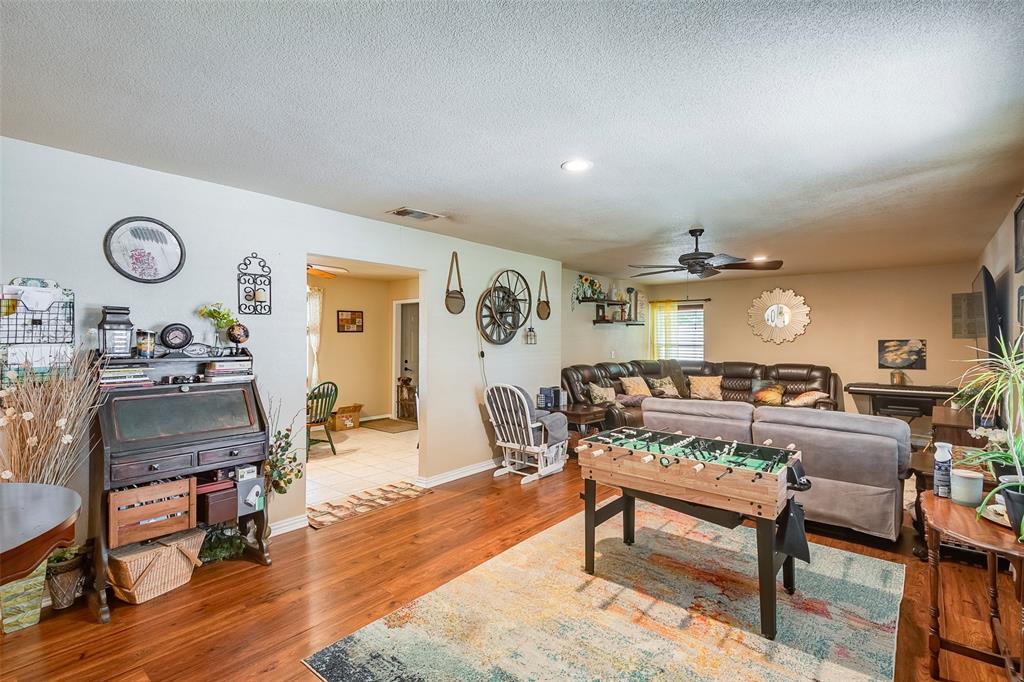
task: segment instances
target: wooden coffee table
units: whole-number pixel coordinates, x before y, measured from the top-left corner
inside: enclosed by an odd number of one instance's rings
[[[1015,593],[1020,601],[1020,575],[1021,563],[1024,558],[1024,545],[1018,543],[1016,535],[1008,528],[983,519],[978,520],[974,509],[954,503],[946,498],[937,498],[930,492],[924,492],[920,498],[928,541],[930,626],[929,631],[930,673],[932,678],[939,679],[939,654],[942,649],[1003,668],[1009,681],[1019,682],[1022,678],[1016,659],[1011,655],[1004,624],[1000,616],[997,585],[999,557],[1005,558],[1016,566],[1018,578]],[[945,539],[969,546],[985,554],[988,571],[989,619],[992,636],[990,651],[942,637],[940,619],[940,544]],[[1024,620],[1019,631],[1013,634],[1024,646]]]
[[[567,418],[570,427],[577,427],[570,434],[569,446],[571,454],[581,437],[602,429],[607,409],[599,406],[582,403],[575,403],[563,408],[550,408],[550,412],[564,414]]]
[[[926,535],[921,504],[923,493],[934,490],[934,452],[929,449],[912,453],[910,467],[910,472],[915,476],[915,486],[916,494],[914,527],[917,533],[913,550],[913,554],[923,561],[927,559]],[[969,467],[984,474],[983,489],[986,493],[996,487],[997,482],[987,467]],[[965,451],[958,446],[953,448],[953,465],[956,466],[957,462],[965,456]]]

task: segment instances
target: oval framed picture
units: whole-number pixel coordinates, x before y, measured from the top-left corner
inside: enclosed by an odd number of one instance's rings
[[[177,275],[184,265],[186,252],[184,244],[179,235],[165,223],[152,218],[135,216],[123,219],[114,224],[106,233],[103,246],[106,258],[113,268],[126,278],[143,283],[157,283],[166,281]]]

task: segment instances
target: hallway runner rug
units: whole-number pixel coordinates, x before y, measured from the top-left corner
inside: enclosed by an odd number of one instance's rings
[[[361,422],[360,426],[368,429],[394,434],[406,432],[418,429],[418,423],[414,421],[397,420],[389,418],[365,421]]]
[[[742,526],[729,530],[637,501],[636,542],[631,548],[621,542],[621,522],[610,521],[598,527],[596,576],[583,573],[583,513],[577,515],[513,547],[437,589],[310,656],[303,662],[324,681],[463,681],[564,680],[680,681],[889,680],[893,677],[899,607],[903,595],[904,565],[811,544],[811,565],[796,562],[796,594],[787,596],[779,583],[778,634],[774,642],[759,636],[759,607],[754,530]]]
[[[431,493],[430,489],[419,487],[407,480],[354,493],[344,498],[314,505],[307,506],[307,519],[310,526],[317,529],[363,514],[381,509]]]

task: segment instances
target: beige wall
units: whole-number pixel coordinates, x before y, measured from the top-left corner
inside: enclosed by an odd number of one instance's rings
[[[323,316],[319,357],[319,381],[332,381],[339,386],[339,405],[361,403],[363,417],[390,415],[394,382],[392,345],[393,317],[393,300],[418,298],[418,279],[388,280],[361,278],[353,276],[341,276],[332,280],[314,277],[306,278],[309,285],[324,289]],[[360,333],[341,333],[337,331],[336,319],[338,310],[362,310],[364,314],[364,331]]]
[[[624,325],[594,325],[595,304],[589,303],[579,304],[574,311],[570,309],[569,296],[579,273],[571,270],[562,269],[562,299],[564,303],[562,322],[562,367],[577,364],[592,364],[605,361],[625,361],[646,358],[648,354],[648,327],[628,327]],[[636,286],[635,282],[615,281],[615,285],[623,290],[629,286]],[[610,292],[612,283],[608,278],[599,277],[606,292]]]
[[[1004,328],[1014,338],[1020,331],[1021,320],[1017,319],[1017,289],[1024,284],[1024,272],[1015,273],[1013,211],[1021,202],[1020,195],[1014,198],[1008,212],[978,260],[977,267],[986,266],[992,274],[998,290],[1000,304],[1004,318]]]
[[[847,384],[858,381],[889,382],[889,370],[877,368],[877,341],[881,339],[922,338],[928,342],[927,370],[906,371],[914,384],[944,384],[958,377],[965,367],[959,361],[973,357],[970,340],[952,339],[951,294],[970,291],[976,266],[973,262],[947,265],[788,276],[783,275],[686,284],[686,291],[691,298],[711,298],[705,310],[706,358],[715,361],[733,360],[766,363],[794,362],[827,365]],[[811,307],[811,322],[802,336],[781,345],[765,342],[753,334],[747,320],[747,310],[760,292],[778,287],[794,290]],[[649,294],[651,300],[683,297],[682,285],[653,286]],[[856,404],[845,395],[846,410],[866,411],[865,403]]]

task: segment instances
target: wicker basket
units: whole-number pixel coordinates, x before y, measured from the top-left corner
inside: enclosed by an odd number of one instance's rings
[[[108,579],[116,596],[129,603],[139,604],[170,591],[189,582],[194,568],[202,564],[198,557],[206,532],[196,528],[166,536],[148,544],[131,544],[111,551],[109,556]]]
[[[48,563],[46,578],[46,584],[50,594],[52,608],[56,610],[70,607],[75,601],[78,590],[84,579],[83,565],[85,557],[83,554],[78,554],[71,559],[57,563]]]

